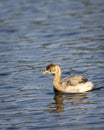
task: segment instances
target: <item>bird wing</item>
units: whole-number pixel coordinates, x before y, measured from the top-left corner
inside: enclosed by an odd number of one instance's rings
[[[73,75],[75,76],[66,77],[66,78],[62,80],[62,85],[65,86],[71,86],[69,85],[73,86],[77,85],[81,83],[85,83],[89,80],[85,77],[80,75]]]

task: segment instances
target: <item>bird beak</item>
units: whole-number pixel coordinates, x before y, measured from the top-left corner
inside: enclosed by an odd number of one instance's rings
[[[41,74],[48,74],[50,73],[46,70]]]

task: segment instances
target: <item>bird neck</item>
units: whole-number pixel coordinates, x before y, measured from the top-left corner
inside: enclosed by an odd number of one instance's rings
[[[61,79],[61,74],[55,74],[54,77],[54,81],[55,85],[56,83],[60,83]]]
[[[56,89],[60,91],[62,90],[60,90],[61,82],[61,69],[58,69],[57,72],[56,74],[55,72],[53,84]]]

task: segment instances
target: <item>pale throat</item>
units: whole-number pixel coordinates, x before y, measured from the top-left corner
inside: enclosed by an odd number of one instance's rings
[[[62,70],[58,69],[54,76],[54,81],[53,82],[54,88],[55,88],[59,91],[64,91],[64,89],[61,83],[61,71]]]
[[[59,69],[58,69],[56,74],[55,72],[54,79],[54,85],[59,85],[61,80],[61,70]]]

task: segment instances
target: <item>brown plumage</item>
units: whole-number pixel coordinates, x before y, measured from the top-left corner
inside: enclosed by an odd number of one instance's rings
[[[91,82],[90,83],[86,77],[80,75],[76,75],[68,77],[64,78],[66,79],[61,80],[61,70],[60,66],[55,63],[51,63],[53,64],[49,64],[46,68],[46,70],[42,73],[45,74],[53,74],[54,76],[53,85],[56,90],[64,92],[84,92],[92,90],[93,86],[93,84]]]
[[[63,83],[67,86],[71,85],[74,86],[80,83],[85,83],[89,80],[85,77],[80,75],[73,75],[75,76],[66,77],[66,78],[62,80],[62,84]]]

